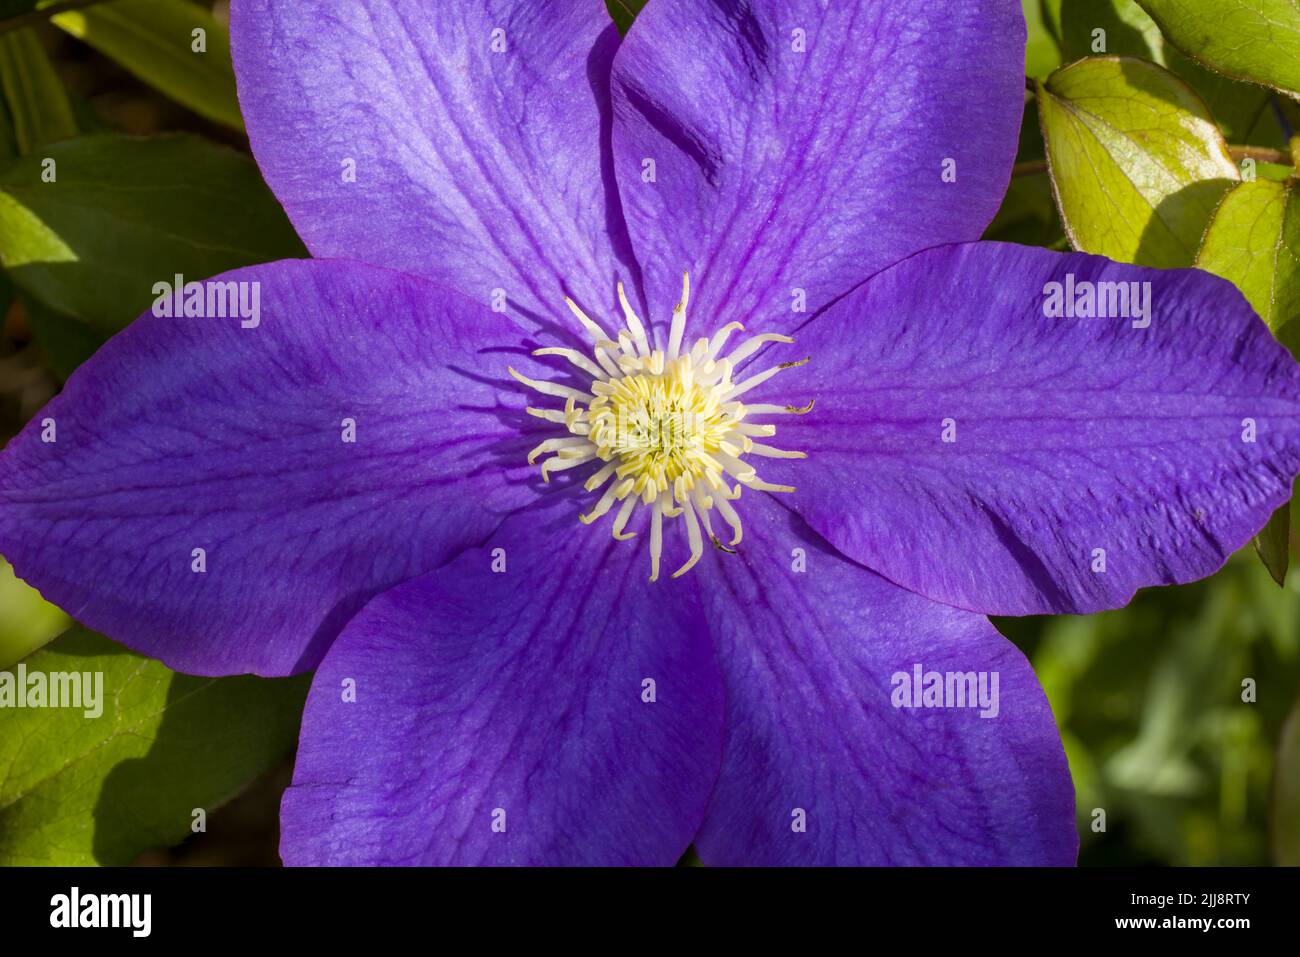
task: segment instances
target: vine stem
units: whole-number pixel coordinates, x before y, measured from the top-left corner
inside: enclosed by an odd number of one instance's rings
[[[1047,160],[1031,160],[1014,164],[1012,171],[1012,177],[1017,177],[1040,174],[1046,172],[1048,168]]]
[[[1286,152],[1271,148],[1246,145],[1228,145],[1228,151],[1230,156],[1237,161],[1248,158],[1261,162],[1283,165],[1291,165],[1292,159]]]

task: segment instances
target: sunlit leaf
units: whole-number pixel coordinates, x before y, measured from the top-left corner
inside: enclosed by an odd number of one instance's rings
[[[1147,61],[1126,57],[1101,57],[1084,60],[1058,70],[1038,86],[1038,104],[1053,183],[1066,231],[1076,248],[1126,262],[1162,267],[1190,266],[1206,226],[1221,196],[1240,175],[1218,130],[1199,99],[1177,76]]]
[[[37,591],[15,577],[12,567],[0,557],[0,669],[12,665],[42,646],[66,630],[72,621],[60,609],[44,600]]]
[[[1257,83],[1295,95],[1300,94],[1300,4],[1292,0],[1138,0],[1157,23],[1165,37],[1187,55],[1223,74]]]
[[[1279,338],[1294,349],[1294,334],[1300,327],[1290,325],[1300,314],[1300,202],[1293,179],[1282,183],[1262,179],[1238,184],[1227,193],[1206,230],[1195,265],[1232,281]],[[1252,544],[1274,581],[1283,585],[1289,562],[1290,503],[1279,508]]]
[[[1227,193],[1206,230],[1196,262],[1197,266],[1232,281],[1243,293],[1256,311],[1280,338],[1287,323],[1300,316],[1300,195],[1293,180],[1283,183],[1259,179],[1236,185]]]
[[[1032,77],[1045,76],[1061,64],[1061,52],[1047,22],[1040,0],[1022,0],[1022,10],[1027,26],[1027,36],[1025,66],[1025,74]]]
[[[51,688],[50,675],[79,673],[83,690],[102,689],[93,708],[83,696],[79,707],[0,707],[0,842],[0,865],[128,864],[149,847],[174,845],[191,833],[196,808],[208,814],[287,756],[293,748],[307,687],[307,677],[273,680],[254,677],[209,678],[177,675],[159,663],[136,655],[94,633],[76,627],[8,672],[10,693],[15,694],[21,667],[30,695],[35,673]],[[7,679],[0,672],[0,694]]]
[[[1205,68],[1181,54],[1167,42],[1150,16],[1133,0],[1062,0],[1062,30],[1066,61],[1094,55],[1120,55],[1144,58],[1165,67],[1184,79],[1204,101],[1226,137],[1235,142],[1243,141],[1267,113],[1269,92],[1263,87],[1237,82]]]

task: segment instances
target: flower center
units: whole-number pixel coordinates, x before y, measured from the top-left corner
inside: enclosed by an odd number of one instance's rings
[[[615,457],[620,463],[618,474],[638,476],[638,486],[631,491],[638,494],[645,488],[652,488],[656,494],[670,488],[681,477],[692,483],[705,475],[709,463],[705,455],[716,454],[725,442],[731,425],[714,390],[702,388],[680,373],[693,371],[676,363],[665,375],[637,374],[610,380],[608,390],[592,388],[598,395],[588,407],[588,441],[607,453],[606,462]]]
[[[791,337],[770,333],[752,336],[724,357],[721,352],[732,333],[744,327],[733,321],[685,352],[681,351],[690,283],[684,274],[682,298],[674,310],[666,349],[653,348],[620,283],[618,293],[627,326],[613,339],[571,300],[565,302],[594,340],[591,356],[566,348],[541,348],[533,354],[562,356],[589,381],[588,391],[554,382],[533,380],[509,370],[518,381],[542,394],[565,400],[564,410],[528,408],[527,413],[564,427],[568,435],[544,441],[528,455],[530,465],[549,452],[540,469],[545,482],[551,473],[597,462],[602,463],[584,483],[588,492],[605,489],[591,510],[579,519],[589,525],[619,504],[612,526],[613,538],[623,540],[636,534],[623,532],[638,504],[650,511],[651,581],[658,579],[664,518],[684,518],[691,558],[672,575],[678,578],[702,557],[704,535],[720,550],[732,552],[742,539],[742,524],[734,505],[743,487],[770,492],[794,492],[793,487],[764,483],[744,457],[805,458],[802,452],[786,451],[753,440],[775,435],[775,425],[751,421],[754,416],[807,413],[813,405],[742,404],[739,398],[784,369],[802,365],[807,359],[779,364],[735,383],[731,378],[737,366],[771,342],[792,343]],[[731,544],[725,546],[713,532],[712,515],[715,511],[732,530]]]

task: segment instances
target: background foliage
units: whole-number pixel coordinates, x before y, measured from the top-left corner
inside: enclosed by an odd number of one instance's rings
[[[16,432],[103,341],[143,312],[159,275],[200,279],[232,267],[306,254],[249,156],[231,70],[225,4],[182,0],[0,0],[0,441]],[[1294,177],[1300,119],[1300,3],[1280,0],[1021,0],[1028,26],[1025,109],[1019,154],[1004,202],[985,238],[1102,254],[1159,268],[1197,265],[1235,282],[1280,339],[1294,349],[1300,333],[1300,190]],[[1300,864],[1300,585],[1288,574],[1293,522],[1284,507],[1256,542],[1207,582],[1142,592],[1127,609],[1092,616],[998,620],[997,625],[1029,655],[1053,705],[1077,784],[1083,863]],[[180,676],[76,625],[16,578],[0,559],[0,665],[105,672],[105,718],[88,723],[76,712],[0,711],[0,863],[274,862],[279,794],[285,786],[307,681]],[[626,31],[644,0],[607,0],[614,21]],[[60,189],[40,189],[42,163],[57,160]],[[195,808],[212,814],[205,833],[192,833]],[[1241,700],[1247,679],[1256,687],[1256,701]],[[1105,811],[1105,831],[1093,829],[1097,808]]]

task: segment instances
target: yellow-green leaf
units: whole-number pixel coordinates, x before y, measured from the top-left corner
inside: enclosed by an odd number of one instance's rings
[[[1068,65],[1038,84],[1039,111],[1053,185],[1068,237],[1076,248],[1122,261],[1167,268],[1188,266],[1193,262],[1201,237],[1218,202],[1239,175],[1221,135],[1202,102],[1181,79],[1153,63],[1130,57],[1094,57]]]
[[[1134,0],[1064,0],[1061,12],[1064,53],[1067,61],[1091,55],[1111,55],[1134,56],[1151,60],[1183,78],[1203,100],[1225,135],[1233,142],[1244,141],[1266,112],[1270,93],[1262,87],[1235,81],[1203,67],[1183,55],[1166,40],[1153,20]]]
[[[1138,0],[1160,28],[1166,38],[1188,56],[1223,74],[1257,83],[1300,96],[1300,2],[1291,0]]]
[[[1293,180],[1278,182],[1261,179],[1236,185],[1224,197],[1203,237],[1195,265],[1233,282],[1279,338],[1294,351],[1300,323],[1290,324],[1300,313],[1300,203]],[[1283,586],[1289,563],[1290,503],[1281,506],[1253,542],[1257,554],[1275,581]]]
[[[9,563],[0,557],[0,669],[16,663],[66,630],[72,622],[61,609],[45,601],[37,591],[16,577]]]
[[[1061,64],[1061,51],[1049,28],[1042,5],[1040,0],[1022,0],[1022,10],[1027,26],[1027,37],[1025,63],[1025,74],[1030,77],[1045,76]]]
[[[1206,232],[1196,262],[1197,266],[1232,281],[1243,293],[1256,311],[1280,338],[1286,324],[1300,315],[1300,200],[1295,181],[1280,182],[1258,179],[1252,182],[1242,182],[1229,191],[1216,211]]]
[[[147,848],[177,844],[191,833],[197,810],[206,815],[286,757],[294,746],[308,677],[269,680],[250,676],[214,678],[181,675],[78,626],[0,677],[0,702],[7,686],[13,703],[0,708],[0,865],[45,865],[128,864]],[[58,677],[62,707],[51,707],[53,675]],[[32,707],[36,684],[45,685],[44,707]],[[23,707],[16,707],[20,676],[26,689]]]

